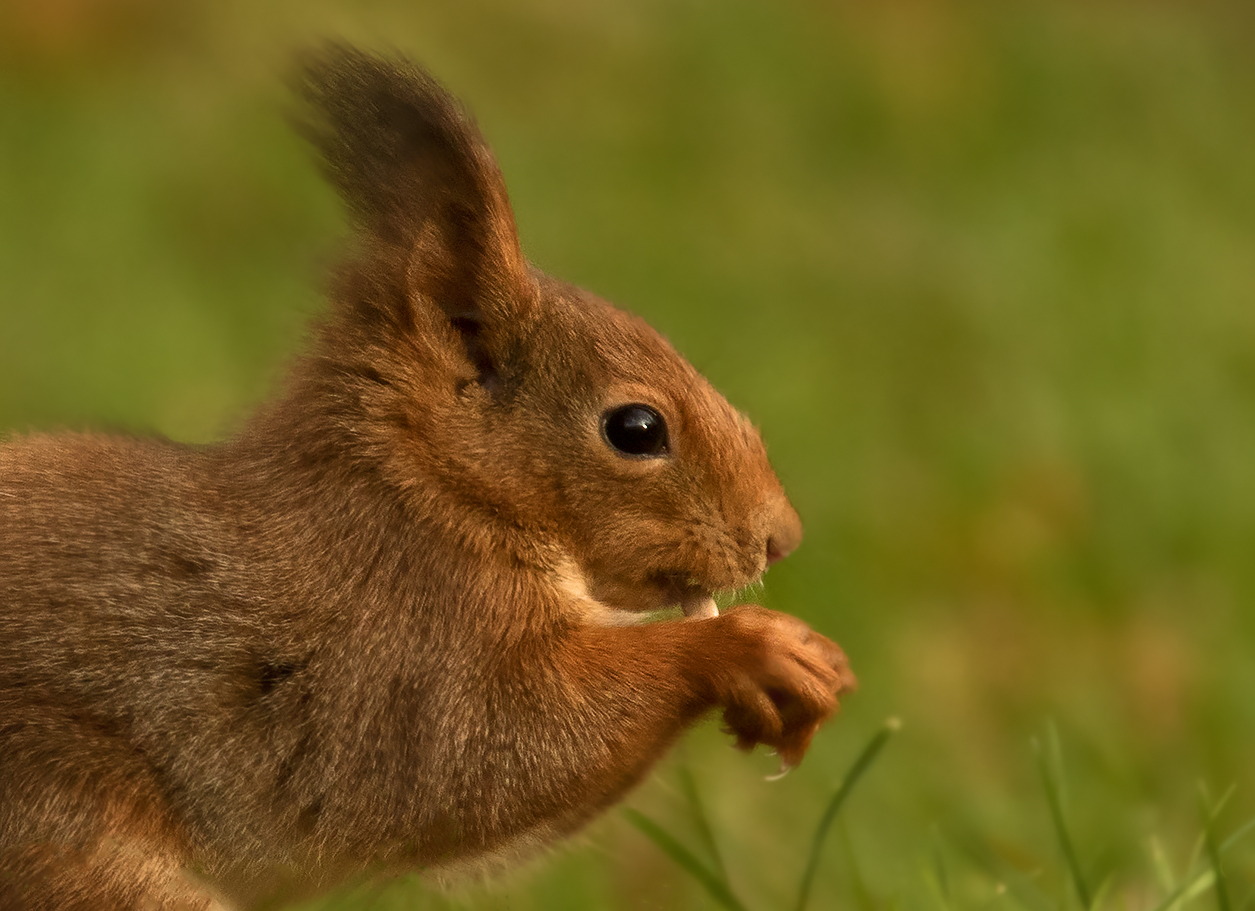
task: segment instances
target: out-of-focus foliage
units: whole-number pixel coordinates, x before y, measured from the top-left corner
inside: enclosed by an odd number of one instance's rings
[[[737,757],[711,725],[684,746],[734,875],[756,907],[778,906],[797,881],[809,830],[844,765],[889,713],[906,726],[850,805],[815,886],[814,907],[928,906],[927,859],[942,851],[968,907],[1020,874],[1058,898],[1061,867],[1028,740],[1052,716],[1062,733],[1078,852],[1136,908],[1155,878],[1144,840],[1154,831],[1179,868],[1198,829],[1195,780],[1236,789],[1221,823],[1255,814],[1255,34],[1255,8],[1242,2],[801,2],[797,0],[469,0],[461,2],[10,0],[0,7],[0,428],[108,426],[204,441],[227,431],[274,383],[319,301],[320,277],[342,229],[338,207],[282,121],[282,74],[290,51],[322,35],[405,49],[425,62],[475,109],[509,181],[525,247],[537,263],[647,316],[760,423],[809,530],[805,547],[770,574],[764,601],[800,614],[847,645],[864,687],[794,775],[768,786],[769,759]],[[688,907],[699,895],[642,836],[613,814],[579,845],[504,886],[458,900],[475,907]],[[635,799],[661,816],[677,801],[667,769]],[[1253,851],[1229,860],[1250,877]]]

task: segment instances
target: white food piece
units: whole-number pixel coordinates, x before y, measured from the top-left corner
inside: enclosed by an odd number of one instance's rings
[[[707,619],[719,616],[719,610],[713,597],[698,597],[682,603],[681,608],[685,617],[689,619]]]

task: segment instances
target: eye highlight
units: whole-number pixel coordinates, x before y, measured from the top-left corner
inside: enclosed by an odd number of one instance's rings
[[[623,455],[644,458],[666,456],[669,451],[669,437],[665,420],[657,410],[648,405],[633,403],[614,408],[604,415],[602,421],[602,435],[609,445]]]

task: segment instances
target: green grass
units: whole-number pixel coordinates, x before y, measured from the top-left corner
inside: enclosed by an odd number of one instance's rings
[[[1114,876],[1108,871],[1095,891],[1091,889],[1066,812],[1066,778],[1058,733],[1054,724],[1047,724],[1044,741],[1034,742],[1041,774],[1042,792],[1061,851],[1061,865],[1072,890],[1072,898],[1048,895],[1034,880],[1046,880],[1041,869],[1028,876],[1011,873],[1018,888],[1008,892],[1005,882],[996,882],[993,893],[1000,903],[1026,908],[1077,908],[1081,911],[1100,911],[1112,904],[1128,907],[1129,898],[1111,899]],[[1210,889],[1218,911],[1232,911],[1231,887],[1224,872],[1223,857],[1255,830],[1255,818],[1221,840],[1215,826],[1220,810],[1232,795],[1232,789],[1213,803],[1205,787],[1199,786],[1201,832],[1185,868],[1185,877],[1178,883],[1156,839],[1148,842],[1159,875],[1161,896],[1153,911],[1176,911],[1191,906]],[[739,898],[718,853],[709,824],[687,767],[680,767],[689,809],[701,834],[704,849],[715,861],[713,870],[668,830],[631,807],[625,811],[627,819],[703,889],[713,903],[731,911],[749,911]],[[859,753],[831,797],[813,835],[805,869],[800,878],[796,903],[790,906],[805,911],[824,852],[825,841],[838,812],[900,724],[895,717],[886,722]],[[934,846],[931,867],[924,867],[921,876],[942,911],[987,905],[987,901],[957,899],[951,885],[953,878],[939,840]],[[858,885],[860,904],[879,906],[856,873],[851,879]],[[1241,902],[1244,908],[1255,895],[1253,891]]]
[[[709,820],[699,796],[691,770],[681,766],[681,778],[691,814],[703,841],[705,850],[714,862],[712,869],[691,851],[671,833],[644,814],[629,807],[625,812],[628,820],[705,890],[712,900],[730,911],[747,911],[746,907],[737,896],[721,858]],[[822,858],[824,845],[836,816],[859,780],[876,759],[888,740],[901,727],[898,719],[890,719],[868,743],[847,772],[831,798],[813,833],[805,867],[799,881],[796,911],[805,911]],[[777,779],[783,776],[783,772],[771,777]]]
[[[1255,559],[1255,65],[1246,3],[939,2],[810,4],[788,0],[614,0],[222,4],[111,0],[63,7],[17,0],[0,8],[0,428],[105,425],[203,441],[223,432],[270,389],[319,299],[319,277],[341,229],[337,207],[277,114],[285,50],[319,33],[402,46],[426,61],[475,109],[507,175],[527,253],[545,269],[588,286],[647,317],[759,423],[808,529],[804,547],[769,574],[764,602],[800,615],[845,645],[863,685],[788,778],[767,784],[771,761],[732,752],[712,725],[698,729],[630,804],[733,882],[746,908],[792,908],[811,833],[844,772],[891,714],[906,724],[839,813],[815,876],[809,908],[1074,909],[1245,908],[1255,871],[1251,839],[1234,837],[1255,813]],[[616,810],[567,849],[494,887],[440,895],[403,883],[383,891],[378,907],[663,909],[714,906],[700,885]],[[1199,802],[1199,780],[1229,799]],[[370,907],[362,896],[322,907]]]

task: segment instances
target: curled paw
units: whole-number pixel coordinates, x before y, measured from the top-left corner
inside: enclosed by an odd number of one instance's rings
[[[712,622],[722,624],[715,698],[723,708],[724,728],[736,738],[737,747],[748,750],[761,743],[774,748],[786,768],[796,765],[806,752],[815,732],[838,708],[838,697],[858,686],[842,649],[795,617],[748,605],[731,609]]]

